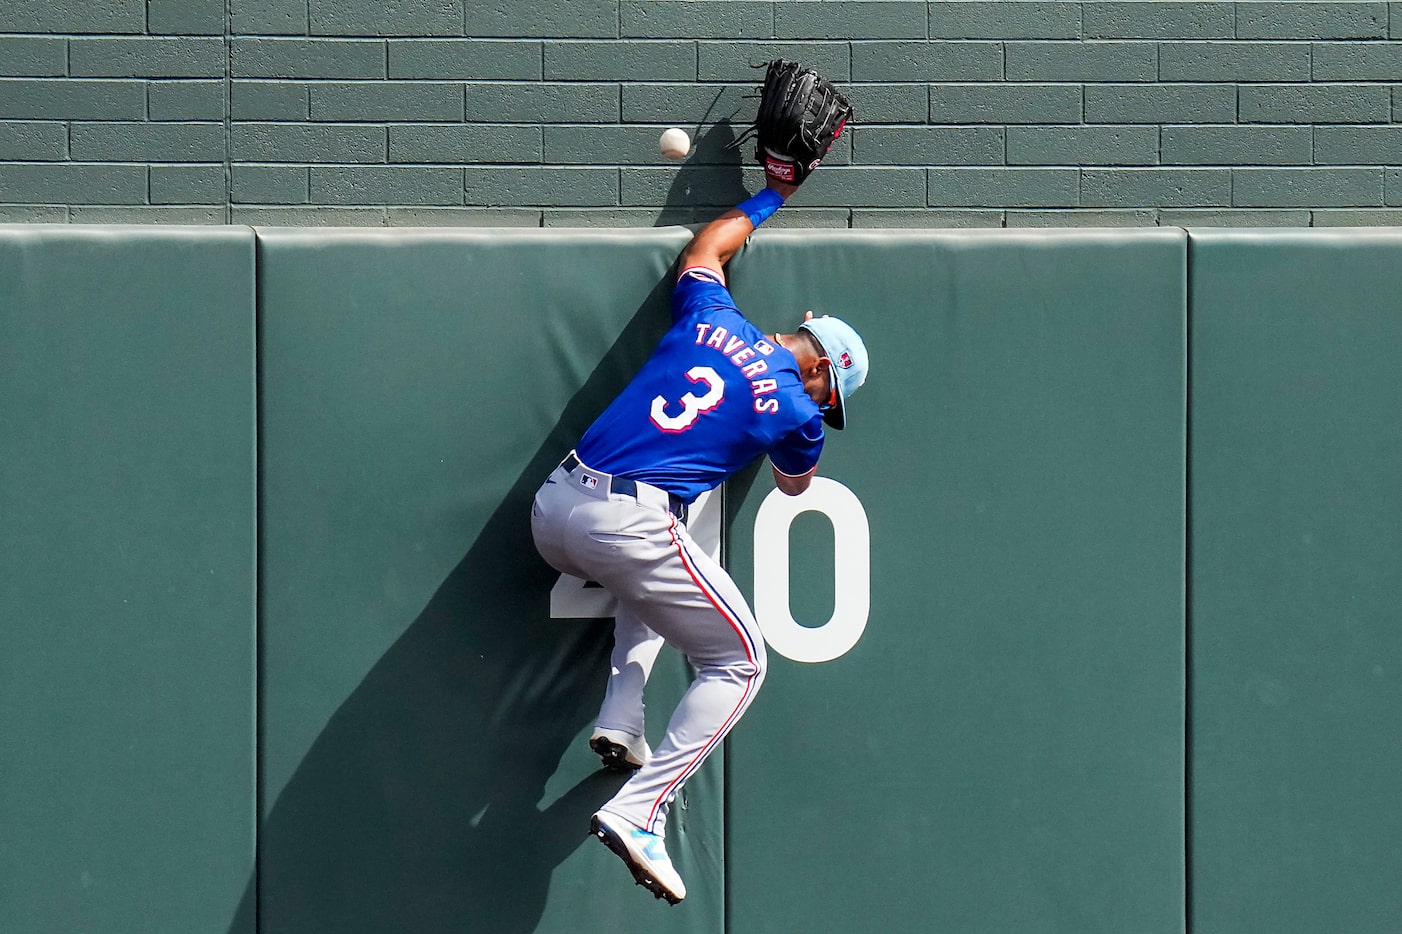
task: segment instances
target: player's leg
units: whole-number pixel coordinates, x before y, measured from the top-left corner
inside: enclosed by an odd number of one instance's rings
[[[647,586],[619,598],[647,620],[651,628],[684,652],[696,669],[696,676],[673,713],[664,739],[648,761],[603,808],[654,834],[663,835],[670,802],[738,721],[753,700],[763,680],[766,664],[763,641],[747,602],[727,573],[690,539],[683,526],[676,524],[668,530],[667,558],[653,565]]]
[[[651,629],[627,605],[619,605],[617,612],[614,632],[615,636],[605,696],[589,743],[607,768],[634,769],[645,763],[650,753],[645,737],[643,691],[665,640]]]
[[[589,745],[599,755],[605,767],[629,771],[642,765],[650,754],[644,734],[643,691],[664,640],[624,606],[616,615],[615,638],[605,696]],[[619,508],[577,489],[564,469],[557,469],[538,490],[532,506],[532,533],[538,551],[556,570],[582,578],[593,577],[587,568],[594,548],[585,547],[580,561],[580,549],[571,546],[570,537],[583,535],[588,540],[590,529],[570,520],[582,506],[591,513],[593,523],[606,529],[615,523]],[[661,529],[661,518],[652,513],[651,524]],[[633,504],[630,511],[637,512],[640,508]]]
[[[682,525],[667,511],[622,498],[581,504],[570,513],[565,541],[570,559],[612,592],[626,609],[645,621],[650,629],[685,652],[698,674],[669,722],[666,740],[639,771],[594,817],[593,832],[626,862],[635,879],[655,894],[674,903],[685,897],[685,886],[671,864],[662,837],[669,803],[748,707],[762,680],[765,664],[763,644],[747,604],[727,574],[692,541]]]
[[[749,608],[728,575],[669,517],[663,536],[648,535],[645,540],[611,549],[611,557],[601,562],[604,581],[626,605],[647,619],[651,628],[685,652],[698,673],[671,717],[665,739],[649,760],[594,817],[590,830],[623,860],[639,883],[673,904],[685,898],[685,885],[667,855],[664,836],[668,806],[749,706],[764,676],[765,660],[763,644]]]

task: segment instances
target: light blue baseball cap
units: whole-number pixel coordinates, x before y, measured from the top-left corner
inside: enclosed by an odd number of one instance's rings
[[[800,327],[810,332],[823,348],[823,354],[832,361],[832,371],[836,376],[836,403],[823,412],[825,423],[837,430],[845,428],[845,401],[865,382],[869,367],[868,353],[861,338],[851,326],[837,317],[825,315],[805,321]]]

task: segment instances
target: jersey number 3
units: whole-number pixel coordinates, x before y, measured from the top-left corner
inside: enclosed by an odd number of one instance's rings
[[[723,399],[725,386],[724,382],[715,370],[707,366],[694,366],[685,373],[690,382],[706,385],[707,391],[699,397],[693,392],[686,393],[681,399],[682,412],[675,416],[667,414],[668,401],[661,395],[654,398],[651,408],[651,419],[663,432],[681,432],[691,428],[700,415],[717,407]]]

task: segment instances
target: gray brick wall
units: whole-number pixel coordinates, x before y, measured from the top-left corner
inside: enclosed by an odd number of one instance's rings
[[[758,171],[727,145],[754,113],[752,64],[780,54],[813,64],[850,90],[858,119],[790,207],[770,223],[807,226],[1312,225],[1402,224],[1402,2],[1099,0],[543,0],[528,3],[440,0],[0,0],[0,222],[140,222],[326,225],[646,225],[704,220],[762,182]],[[669,124],[689,129],[698,145],[680,166],[660,159],[655,140]]]

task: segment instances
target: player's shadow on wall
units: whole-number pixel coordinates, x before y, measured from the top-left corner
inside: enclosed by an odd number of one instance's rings
[[[725,118],[703,130],[698,128],[692,154],[677,167],[664,202],[664,206],[654,226],[697,224],[710,221],[724,210],[746,200],[750,195],[745,186],[742,149],[730,147],[737,135],[729,118]],[[747,150],[753,145],[745,144]]]
[[[542,914],[553,870],[587,839],[588,816],[620,787],[622,778],[602,771],[588,775],[544,811],[537,805],[568,744],[590,721],[601,702],[611,636],[610,622],[550,620],[548,594],[557,576],[536,554],[528,527],[532,494],[596,415],[644,361],[667,326],[668,279],[659,282],[504,496],[470,549],[414,621],[331,718],[260,826],[259,881],[249,883],[230,928],[231,934],[253,932],[255,903],[262,903],[260,934],[458,934],[467,930],[509,934],[534,931]]]

